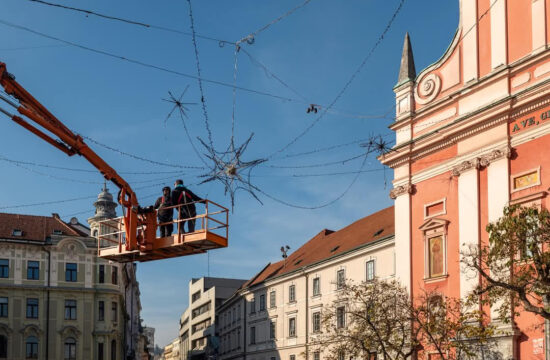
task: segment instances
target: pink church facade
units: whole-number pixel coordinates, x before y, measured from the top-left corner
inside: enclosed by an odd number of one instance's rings
[[[398,83],[394,89],[396,96],[396,121],[391,127],[397,136],[394,150],[382,157],[380,161],[394,169],[393,189],[390,195],[395,201],[395,229],[396,277],[416,295],[424,289],[440,291],[445,296],[465,297],[476,285],[480,278],[469,276],[460,266],[461,247],[488,243],[486,225],[502,216],[502,208],[511,203],[549,207],[550,159],[550,0],[460,0],[460,17],[459,26],[451,45],[439,60],[417,74],[408,35],[405,42]],[[524,312],[513,320],[511,325],[498,322],[494,309],[486,309],[500,329],[499,348],[504,359],[544,359],[544,319]]]

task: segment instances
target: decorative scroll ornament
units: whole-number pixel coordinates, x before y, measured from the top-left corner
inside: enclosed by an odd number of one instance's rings
[[[441,88],[441,79],[436,73],[431,73],[420,80],[415,90],[415,101],[419,104],[424,105],[434,100],[440,92]]]
[[[474,159],[465,161],[462,162],[458,165],[452,168],[452,175],[454,176],[458,176],[463,173],[472,169],[479,169],[480,167],[480,161],[479,157]]]
[[[484,155],[480,158],[480,164],[485,167],[489,165],[490,163],[505,157],[509,159],[512,155],[512,151],[511,147],[508,146],[501,149],[497,149],[492,151],[488,154]]]
[[[400,195],[408,193],[408,194],[412,194],[414,190],[414,185],[409,183],[405,185],[399,186],[391,190],[389,195],[391,199],[395,200]]]
[[[512,148],[508,146],[500,149],[496,149],[480,157],[477,157],[471,160],[463,161],[458,165],[452,168],[452,175],[457,176],[471,169],[477,169],[489,166],[492,162],[496,161],[505,157],[509,159],[512,154]]]

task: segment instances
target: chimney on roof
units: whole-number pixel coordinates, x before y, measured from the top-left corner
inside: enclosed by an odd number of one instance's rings
[[[52,213],[52,217],[58,219],[60,219],[60,217],[58,213]]]

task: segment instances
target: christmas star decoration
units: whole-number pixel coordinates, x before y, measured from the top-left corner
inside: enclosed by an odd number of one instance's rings
[[[220,181],[224,186],[226,196],[229,192],[232,209],[234,208],[235,198],[235,194],[239,189],[247,192],[259,202],[263,204],[255,192],[260,190],[256,186],[251,183],[250,175],[253,168],[267,161],[267,159],[257,159],[250,161],[244,161],[242,157],[250,142],[254,134],[252,133],[246,141],[238,147],[235,146],[232,138],[231,143],[227,150],[220,152],[206,144],[200,137],[199,140],[208,152],[204,155],[212,161],[213,165],[208,173],[199,176],[204,179],[200,184],[215,181]]]

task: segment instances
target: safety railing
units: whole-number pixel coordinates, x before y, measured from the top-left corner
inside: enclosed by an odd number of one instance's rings
[[[210,200],[204,200],[160,208],[156,210],[157,215],[157,229],[156,234],[158,239],[160,232],[160,226],[168,227],[168,235],[181,234],[183,235],[204,232],[210,232],[227,239],[228,237],[228,217],[229,212],[227,208]],[[124,216],[100,221],[98,234],[95,234],[98,245],[98,249],[106,247],[119,246],[119,253],[124,249],[126,236],[124,224]],[[172,211],[172,220],[163,222],[158,222],[158,211],[164,212],[167,211]],[[144,230],[144,226],[138,226],[137,231]],[[178,241],[182,241],[181,235]]]

